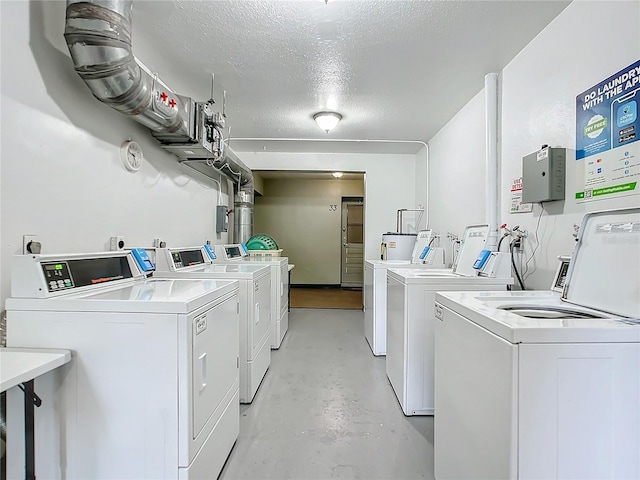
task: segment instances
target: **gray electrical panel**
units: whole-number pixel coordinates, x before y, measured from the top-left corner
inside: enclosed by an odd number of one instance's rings
[[[565,183],[566,149],[544,146],[539,151],[523,157],[522,166],[522,203],[534,203],[557,200],[563,200],[565,197]]]
[[[218,205],[216,209],[216,233],[227,232],[228,230],[228,207],[225,205]]]

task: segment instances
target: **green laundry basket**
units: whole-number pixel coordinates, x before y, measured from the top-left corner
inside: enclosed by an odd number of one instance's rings
[[[275,250],[279,249],[277,242],[270,236],[265,234],[258,234],[251,237],[246,243],[247,248],[250,250]]]

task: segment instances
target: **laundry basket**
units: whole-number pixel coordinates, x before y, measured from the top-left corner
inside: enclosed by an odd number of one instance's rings
[[[271,236],[264,234],[258,234],[249,238],[246,244],[248,250],[276,250],[280,248],[277,243]]]

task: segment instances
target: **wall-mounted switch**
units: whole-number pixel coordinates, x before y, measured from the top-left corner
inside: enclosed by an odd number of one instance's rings
[[[23,235],[23,245],[22,254],[41,254],[41,243],[37,235]]]
[[[115,251],[124,250],[125,246],[124,236],[114,236],[110,238],[110,249],[111,251]]]

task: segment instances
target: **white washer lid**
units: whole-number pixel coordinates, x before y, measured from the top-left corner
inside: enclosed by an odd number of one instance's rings
[[[474,269],[473,266],[480,252],[485,248],[485,244],[489,233],[489,225],[471,225],[466,227],[464,233],[458,257],[453,269],[455,273],[465,276],[477,276],[477,270]]]
[[[567,302],[626,317],[640,318],[640,208],[633,208],[589,213],[585,215],[581,224],[578,239],[569,268],[562,297]]]

